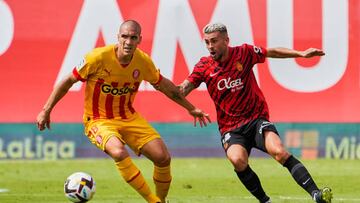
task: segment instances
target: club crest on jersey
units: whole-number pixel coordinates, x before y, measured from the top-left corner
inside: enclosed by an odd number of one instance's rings
[[[140,75],[140,71],[137,69],[136,68],[133,72],[133,74],[132,74],[134,79],[138,79],[138,78]]]
[[[76,65],[76,70],[79,71],[80,70],[85,66],[86,62],[85,58],[81,58],[83,59]]]
[[[237,61],[235,65],[237,70],[240,72],[243,70],[243,65],[239,62]]]

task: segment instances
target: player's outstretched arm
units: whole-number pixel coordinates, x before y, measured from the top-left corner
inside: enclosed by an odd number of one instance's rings
[[[276,47],[278,48],[268,48],[267,50],[266,57],[275,58],[295,58],[299,57],[308,58],[316,56],[322,56],[326,54],[321,50],[316,48],[310,48],[306,50],[302,51],[295,50],[281,47]]]
[[[191,91],[195,89],[195,87],[191,82],[186,79],[178,86],[178,87],[181,93],[186,97]]]
[[[207,122],[211,122],[209,115],[201,110],[197,108],[188,101],[180,91],[178,87],[173,84],[170,80],[164,77],[163,77],[159,84],[158,85],[154,87],[163,93],[169,98],[183,107],[188,110],[189,114],[193,116],[194,118],[194,126],[196,126],[197,120],[202,128],[202,126],[207,126]]]
[[[74,83],[78,81],[72,74],[70,74],[65,78],[54,88],[47,101],[43,108],[40,112],[37,117],[37,125],[38,129],[42,131],[46,128],[50,129],[50,114],[52,110],[56,104],[68,91]]]

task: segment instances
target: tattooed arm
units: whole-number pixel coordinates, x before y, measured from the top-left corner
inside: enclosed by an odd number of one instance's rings
[[[195,89],[194,85],[192,83],[185,79],[183,82],[183,83],[180,84],[179,87],[180,92],[185,96],[187,96],[191,91]]]
[[[197,119],[200,124],[201,127],[207,125],[207,122],[211,122],[209,115],[201,110],[197,108],[186,99],[181,91],[179,91],[179,88],[173,84],[170,80],[164,77],[163,77],[159,84],[153,86],[155,87],[155,88],[163,93],[169,98],[186,109],[188,110],[189,114],[193,116],[194,118],[194,126],[196,126]]]

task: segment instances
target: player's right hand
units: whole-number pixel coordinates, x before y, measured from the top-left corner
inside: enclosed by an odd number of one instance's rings
[[[195,127],[198,120],[198,123],[199,121],[200,127],[207,126],[207,122],[211,123],[211,122],[209,114],[206,113],[201,110],[201,109],[196,108],[188,112],[194,117],[194,125]]]
[[[326,54],[323,52],[324,51],[316,48],[308,48],[308,49],[302,52],[302,57],[306,58],[310,58],[316,56],[322,56]]]
[[[40,131],[44,130],[46,128],[50,129],[50,113],[49,113],[44,110],[43,110],[38,114],[37,119],[37,126]]]

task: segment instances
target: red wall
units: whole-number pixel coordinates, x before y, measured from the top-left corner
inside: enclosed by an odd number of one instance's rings
[[[34,122],[37,114],[41,109],[53,87],[69,49],[84,2],[79,0],[63,0],[59,1],[37,0],[26,1],[6,0],[0,2],[0,39],[0,65],[1,71],[0,94],[0,122]],[[271,73],[268,61],[258,66],[258,79],[269,104],[272,120],[280,122],[360,122],[360,75],[359,70],[360,20],[360,3],[356,0],[348,0],[346,14],[348,18],[345,26],[348,40],[346,41],[347,53],[337,53],[326,57],[331,57],[335,60],[342,58],[347,61],[344,73],[338,81],[327,88],[316,91],[295,91],[279,83]],[[334,23],[323,20],[323,8],[324,2],[319,0],[293,0],[293,47],[288,48],[304,49],[310,46],[324,48],[323,29],[325,22]],[[158,14],[164,8],[158,5],[163,1],[151,0],[136,0],[130,1],[118,0],[118,14],[124,19],[136,19],[143,25],[143,41],[140,47],[152,56],[154,47],[154,39],[158,33],[156,29],[157,23],[165,19]],[[192,121],[191,117],[182,109],[157,92],[151,91],[142,91],[136,97],[135,108],[151,121],[173,122],[178,121]],[[251,30],[252,41],[247,42],[266,47],[270,44],[269,38],[268,12],[270,1],[265,0],[249,1],[243,1],[248,7],[250,26],[238,28],[236,22],[239,21],[234,13],[234,25],[228,27],[229,30]],[[52,122],[80,122],[82,117],[83,93],[83,88],[79,91],[70,91],[56,107],[52,115]],[[213,17],[222,4],[215,0],[205,2],[193,0],[175,0],[174,4],[184,5],[188,4],[197,26],[197,31],[201,37],[201,30]],[[182,82],[192,68],[187,64],[181,40],[177,45],[174,61],[174,67],[160,67],[161,71],[166,68],[173,69],[173,75],[169,77],[176,83]],[[192,93],[188,98],[196,105],[209,112],[214,120],[215,116],[214,108],[206,91],[200,90]],[[305,69],[314,68],[322,59],[316,58],[308,60],[302,59],[296,60],[297,64]],[[103,45],[106,41],[103,33],[99,31],[96,45]],[[187,30],[183,29],[175,30],[168,30],[164,29],[165,37],[167,32],[176,32],[180,35],[186,35]],[[91,13],[94,20],[109,13],[102,11]],[[92,0],[100,2],[115,2],[111,0]],[[168,57],[167,50],[163,50],[164,59]],[[222,14],[231,17],[232,12]],[[181,16],[175,22],[181,24]],[[165,9],[176,9],[174,5]],[[236,38],[242,36],[230,36],[232,40]],[[241,1],[233,0],[234,4]],[[84,38],[89,37],[84,34]]]

